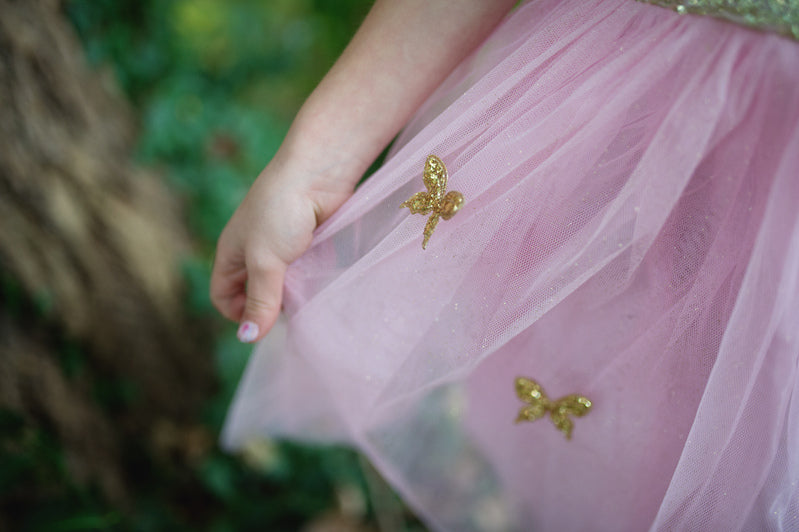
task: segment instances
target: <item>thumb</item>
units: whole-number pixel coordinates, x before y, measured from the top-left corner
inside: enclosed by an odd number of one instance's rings
[[[283,261],[276,257],[269,257],[247,261],[247,276],[246,300],[237,335],[240,341],[246,343],[253,343],[263,338],[273,326],[280,312],[282,300],[283,283],[287,266]]]

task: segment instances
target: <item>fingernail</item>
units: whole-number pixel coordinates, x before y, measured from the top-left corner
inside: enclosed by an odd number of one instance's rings
[[[240,341],[244,343],[249,343],[254,341],[258,335],[259,330],[258,326],[254,323],[249,321],[244,321],[240,326],[237,332],[237,336]]]

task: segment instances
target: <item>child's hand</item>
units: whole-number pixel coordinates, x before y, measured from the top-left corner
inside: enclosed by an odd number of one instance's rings
[[[309,246],[316,226],[348,197],[352,189],[324,190],[313,183],[322,181],[320,173],[286,165],[275,159],[261,173],[223,231],[218,241],[210,291],[213,304],[227,318],[240,323],[238,334],[240,341],[253,342],[260,339],[271,329],[280,311],[282,299],[282,287],[287,266],[301,255]]]

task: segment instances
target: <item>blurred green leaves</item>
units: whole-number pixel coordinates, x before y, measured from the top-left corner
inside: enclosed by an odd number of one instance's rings
[[[138,110],[141,126],[139,157],[143,163],[161,168],[186,199],[189,217],[203,252],[209,255],[214,241],[251,182],[276,151],[295,112],[342,50],[369,8],[369,0],[330,1],[316,0],[165,0],[159,1],[69,0],[64,7],[84,43],[91,62],[96,65],[111,65],[121,86]]]
[[[215,240],[252,181],[276,151],[296,111],[345,46],[372,3],[366,0],[66,0],[63,7],[82,41],[91,64],[97,69],[110,69],[134,109],[139,124],[138,163],[160,172],[183,201],[186,217],[195,242],[195,256],[187,257],[183,270],[190,290],[186,300],[189,312],[204,314],[212,312],[206,292]],[[75,512],[57,513],[61,529],[105,527],[115,530],[295,530],[335,505],[335,495],[343,485],[366,499],[364,483],[356,455],[348,450],[309,448],[287,443],[255,442],[243,455],[247,464],[214,448],[188,471],[142,475],[136,508],[120,522],[89,494],[87,506],[75,505]],[[251,349],[236,342],[232,325],[217,337],[215,350],[220,388],[218,396],[206,406],[204,424],[215,438]],[[96,400],[114,406],[134,398],[136,391],[120,382],[94,386]],[[63,365],[75,374],[82,370],[79,351],[65,353]],[[151,464],[142,463],[141,471],[159,470]],[[196,506],[197,512],[180,513]]]
[[[0,408],[0,497],[17,531],[68,531],[111,530],[122,519],[117,511],[108,509],[97,500],[93,491],[77,487],[68,476],[62,452],[57,440],[45,430],[28,426],[18,414]]]

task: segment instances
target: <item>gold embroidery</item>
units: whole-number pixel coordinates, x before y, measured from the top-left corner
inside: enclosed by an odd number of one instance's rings
[[[581,417],[588,413],[592,406],[592,402],[586,397],[576,394],[569,395],[555,401],[551,401],[537,382],[524,377],[518,377],[515,382],[516,395],[529,406],[521,407],[516,422],[529,421],[535,421],[541,418],[548,412],[557,429],[564,433],[567,439],[571,439],[571,434],[573,427],[573,422],[569,416]]]
[[[429,155],[426,161],[423,176],[423,181],[428,191],[416,193],[409,199],[401,204],[399,208],[408,207],[411,213],[424,215],[432,213],[424,229],[423,250],[425,248],[440,218],[447,220],[453,217],[464,203],[464,197],[460,192],[452,191],[445,193],[447,184],[448,176],[446,168],[442,160],[434,155]]]
[[[726,19],[730,21],[765,31],[772,31],[799,40],[799,0],[638,0],[646,3],[673,8],[677,13],[684,14],[688,13],[713,16]]]

